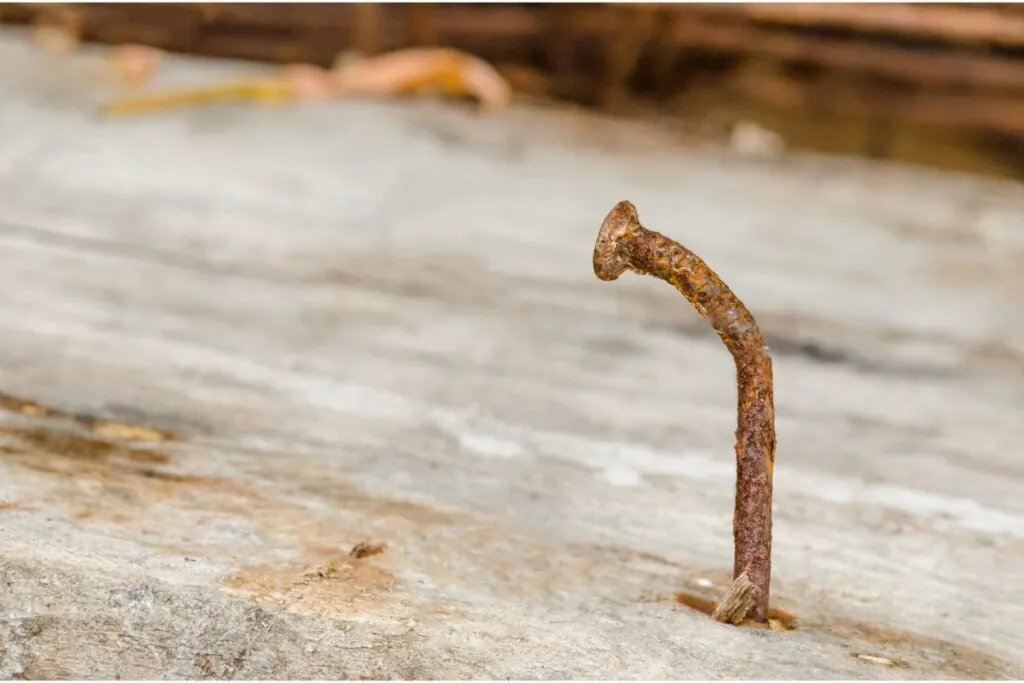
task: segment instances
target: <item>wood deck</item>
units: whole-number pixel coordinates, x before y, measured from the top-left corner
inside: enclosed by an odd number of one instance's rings
[[[1017,185],[849,160],[740,158],[723,150],[684,148],[652,128],[524,107],[488,120],[452,104],[351,102],[275,108],[221,108],[115,121],[93,115],[100,87],[83,82],[88,63],[55,63],[10,35],[0,35],[0,393],[0,673],[3,677],[640,678],[1003,678],[1024,676],[1019,606],[1024,603],[1024,381],[1024,193]],[[711,263],[756,314],[775,353],[778,429],[773,603],[798,615],[798,631],[770,633],[721,626],[673,602],[675,591],[715,598],[730,578],[735,400],[731,359],[710,329],[669,286],[637,276],[602,284],[591,273],[591,249],[602,217],[621,198],[634,201],[645,224],[680,240]],[[164,76],[170,81],[207,78],[236,66],[174,58]],[[347,555],[361,541],[385,541],[385,552],[357,560]]]

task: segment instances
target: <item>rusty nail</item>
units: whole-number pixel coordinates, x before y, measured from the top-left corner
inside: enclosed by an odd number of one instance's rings
[[[775,434],[772,365],[768,347],[755,320],[743,303],[702,259],[678,243],[641,225],[635,207],[627,200],[615,206],[603,221],[594,249],[593,264],[595,275],[605,281],[615,280],[627,270],[655,276],[673,285],[713,327],[733,356],[737,371],[738,401],[738,426],[736,433],[737,478],[734,519],[734,580],[745,574],[754,587],[754,598],[746,618],[762,623],[766,621],[770,591],[772,514],[772,480],[776,440]]]

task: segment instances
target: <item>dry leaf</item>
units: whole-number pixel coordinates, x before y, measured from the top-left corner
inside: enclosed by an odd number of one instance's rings
[[[511,100],[512,91],[507,81],[492,67],[481,59],[460,51],[446,48],[410,48],[368,58],[354,59],[346,55],[337,59],[332,75],[335,93],[385,96],[434,90],[447,95],[469,95],[478,100],[485,111],[494,112],[505,108]]]
[[[192,88],[187,88],[164,91],[122,99],[104,104],[101,109],[104,114],[123,116],[199,105],[232,101],[243,101],[263,103],[279,103],[292,98],[292,86],[283,78],[264,78],[233,81]]]
[[[320,99],[332,96],[355,95],[388,96],[414,92],[439,91],[448,95],[467,95],[476,98],[484,111],[495,112],[505,108],[511,100],[512,90],[507,81],[489,64],[473,56],[456,50],[440,48],[416,48],[365,58],[344,52],[336,58],[334,67],[329,70],[307,64],[294,64],[286,66],[279,76],[162,92],[117,101],[104,106],[105,113],[124,115],[232,100],[275,103],[289,100]],[[141,60],[142,54],[128,51],[128,57]]]

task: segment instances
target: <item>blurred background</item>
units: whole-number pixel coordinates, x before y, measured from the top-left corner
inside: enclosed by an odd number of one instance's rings
[[[445,46],[470,53],[492,65],[519,98],[569,103],[629,117],[659,118],[688,136],[756,147],[771,146],[890,159],[1014,178],[1024,177],[1024,6],[1012,4],[731,4],[727,5],[607,4],[112,4],[71,5],[0,3],[0,21],[33,26],[52,50],[78,40],[141,45],[179,53],[327,66],[343,51],[368,55],[417,46]]]

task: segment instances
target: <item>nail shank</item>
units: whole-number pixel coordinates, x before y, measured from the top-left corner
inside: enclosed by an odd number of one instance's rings
[[[754,587],[755,600],[747,617],[763,623],[766,619],[770,592],[772,522],[772,481],[776,440],[775,433],[772,364],[768,348],[756,321],[741,301],[702,259],[678,243],[641,225],[635,207],[628,201],[616,205],[604,220],[595,246],[593,261],[595,274],[602,280],[614,280],[627,270],[657,277],[670,283],[710,322],[734,358],[738,391],[738,423],[736,433],[737,478],[734,521],[734,579],[745,573]]]

